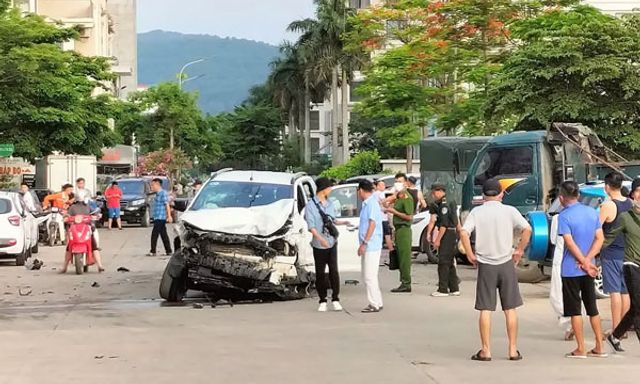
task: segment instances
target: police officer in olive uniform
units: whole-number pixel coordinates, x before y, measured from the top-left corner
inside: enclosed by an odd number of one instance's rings
[[[434,183],[431,188],[434,203],[430,207],[430,213],[436,216],[436,224],[438,231],[434,241],[435,248],[438,249],[438,271],[439,279],[438,290],[431,295],[435,297],[460,296],[459,280],[457,275],[455,261],[454,261],[457,248],[457,230],[459,226],[459,222],[457,214],[457,206],[456,202],[446,197],[446,188],[444,184],[440,183]]]

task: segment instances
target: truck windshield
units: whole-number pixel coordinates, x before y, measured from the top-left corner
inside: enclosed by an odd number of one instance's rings
[[[144,181],[140,180],[132,180],[130,181],[118,181],[119,186],[122,191],[123,195],[137,195],[141,196],[145,194],[144,187]]]
[[[474,180],[474,185],[483,185],[485,181],[499,176],[518,175],[527,175],[533,173],[533,152],[531,147],[527,146],[522,147],[498,148],[489,150],[483,157],[476,172]]]
[[[293,199],[293,189],[291,185],[282,185],[261,183],[243,182],[217,181],[212,181],[205,186],[192,205],[191,210],[229,208],[247,208],[268,205],[284,199]]]

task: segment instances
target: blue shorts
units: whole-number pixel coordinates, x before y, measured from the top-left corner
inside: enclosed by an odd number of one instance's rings
[[[627,294],[628,292],[624,279],[623,268],[623,256],[624,250],[615,249],[615,250],[606,249],[601,254],[601,259],[603,282],[603,291],[608,294],[615,293]]]
[[[121,216],[121,212],[120,208],[108,208],[108,217],[112,219],[117,218],[118,218]]]

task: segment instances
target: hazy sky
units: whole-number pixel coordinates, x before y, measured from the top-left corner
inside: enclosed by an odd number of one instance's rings
[[[225,37],[234,37],[266,42],[277,45],[285,39],[291,39],[292,35],[285,32],[287,26],[291,21],[312,16],[314,9],[312,0],[138,0],[138,32],[145,32],[157,29],[186,33],[207,34]]]

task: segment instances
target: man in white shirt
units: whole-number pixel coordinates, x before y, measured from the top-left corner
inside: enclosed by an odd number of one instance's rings
[[[20,192],[22,196],[22,199],[28,211],[32,212],[36,212],[37,210],[36,204],[28,185],[26,183],[22,183],[20,187]]]
[[[481,312],[479,321],[482,349],[472,356],[472,360],[481,361],[491,361],[490,337],[491,333],[491,313],[496,310],[497,300],[496,291],[499,291],[502,309],[505,313],[509,343],[509,360],[521,360],[522,356],[517,348],[517,317],[516,308],[522,305],[515,266],[519,262],[530,239],[532,230],[529,224],[516,208],[502,204],[503,191],[498,180],[490,179],[483,184],[484,204],[471,211],[464,224],[460,235],[467,257],[471,263],[478,266],[475,309]],[[514,251],[514,230],[521,230],[520,240]],[[470,235],[475,231],[475,253],[471,246]]]
[[[391,251],[394,249],[394,246],[392,238],[392,232],[391,227],[389,221],[389,216],[387,212],[386,193],[385,195],[386,186],[383,180],[378,180],[375,184],[376,190],[374,194],[378,200],[382,211],[382,225],[384,237],[384,242],[388,250]]]

